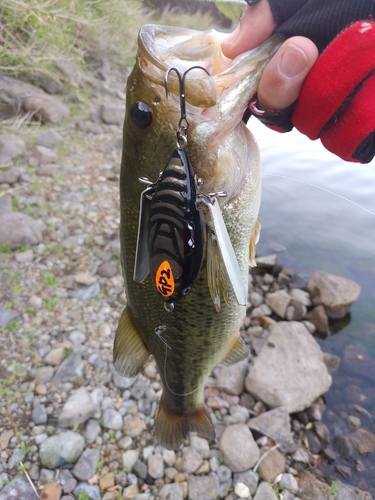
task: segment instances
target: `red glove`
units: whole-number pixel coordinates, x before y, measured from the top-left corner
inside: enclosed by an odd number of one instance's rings
[[[261,111],[256,108],[256,97],[250,104],[250,111],[270,128],[283,132],[291,130],[293,126],[313,140],[320,138],[323,145],[329,150],[346,161],[365,163],[371,162],[375,154],[375,22],[359,21],[342,31],[323,52],[305,80],[298,100],[295,105],[281,111]]]

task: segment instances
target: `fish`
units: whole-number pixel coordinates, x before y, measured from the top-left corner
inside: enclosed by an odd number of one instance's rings
[[[228,366],[247,357],[248,351],[238,332],[245,316],[249,262],[255,266],[255,249],[260,227],[258,219],[261,191],[260,151],[242,118],[249,101],[255,93],[263,69],[282,41],[276,34],[258,48],[229,61],[222,53],[221,44],[226,35],[214,30],[202,31],[149,24],[142,27],[139,33],[136,62],[127,82],[123,145],[120,181],[120,227],[121,257],[127,302],[121,316],[114,340],[114,365],[119,374],[134,378],[152,353],[156,362],[163,389],[155,421],[155,433],[159,444],[175,450],[192,431],[210,440],[215,438],[215,429],[203,399],[205,382],[215,365]],[[175,197],[178,190],[172,182],[164,179],[181,166],[180,150],[189,163],[190,170],[184,170],[193,190],[191,196],[200,214],[191,211],[197,229],[194,244],[204,245],[186,265],[195,267],[185,292],[169,305],[158,293],[154,273],[150,272],[149,251],[141,244],[144,238],[159,234],[150,218],[150,199],[158,198],[162,180]],[[186,144],[181,145],[176,138],[181,112],[181,89],[177,72],[185,74],[184,82],[184,103],[187,123]],[[245,301],[238,300],[230,275],[232,266],[239,268],[241,285],[245,292]],[[229,252],[225,259],[218,232],[229,238]],[[158,271],[167,278],[168,262]],[[163,280],[163,289],[167,293],[169,280]]]

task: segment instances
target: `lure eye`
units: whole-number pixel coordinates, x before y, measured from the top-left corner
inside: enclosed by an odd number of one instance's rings
[[[151,124],[152,120],[152,112],[149,106],[141,101],[135,103],[131,109],[130,113],[131,121],[137,128],[142,129],[146,128]]]

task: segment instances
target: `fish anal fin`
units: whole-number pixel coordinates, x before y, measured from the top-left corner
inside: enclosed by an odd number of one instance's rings
[[[190,432],[196,432],[202,437],[212,440],[215,438],[215,430],[212,423],[210,415],[204,405],[199,407],[185,415],[179,415],[169,411],[166,407],[162,399],[161,399],[156,419],[155,426],[156,437],[159,443],[168,449],[177,449],[183,441],[188,437]]]
[[[129,309],[125,308],[122,314],[116,333],[114,344],[114,363],[116,371],[127,377],[134,377],[140,370],[150,355],[150,353],[145,344],[138,330],[134,325],[130,315]]]
[[[219,365],[224,367],[229,366],[238,362],[244,359],[249,355],[249,351],[246,345],[240,336],[236,336],[230,345],[228,350],[223,359]]]
[[[249,262],[251,267],[256,267],[256,263],[255,259],[256,253],[256,245],[259,241],[261,225],[259,219],[257,219],[255,223],[250,237],[249,248]]]

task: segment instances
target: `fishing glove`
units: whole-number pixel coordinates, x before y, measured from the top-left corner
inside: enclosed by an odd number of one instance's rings
[[[291,130],[294,126],[312,140],[319,138],[326,148],[346,161],[369,163],[375,155],[375,23],[371,20],[375,13],[375,0],[310,0],[268,0],[275,18],[279,24],[275,31],[291,36],[299,35],[309,37],[318,47],[321,54],[304,83],[297,103],[282,111],[263,111],[258,109],[256,97],[250,102],[250,111],[270,128],[283,132]],[[260,0],[247,0],[250,5]]]

